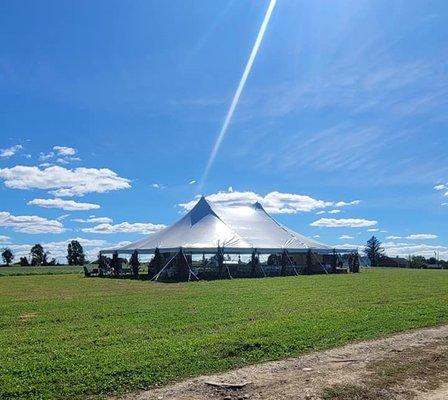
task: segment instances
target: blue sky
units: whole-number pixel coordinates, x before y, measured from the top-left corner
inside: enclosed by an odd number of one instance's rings
[[[80,238],[91,255],[102,247],[136,239],[176,220],[200,192],[216,201],[238,203],[260,200],[276,219],[296,230],[331,245],[362,245],[374,232],[386,245],[389,254],[421,253],[430,256],[435,250],[448,259],[448,116],[448,4],[444,1],[278,1],[227,132],[205,183],[198,186],[263,20],[269,1],[105,1],[52,2],[3,1],[0,10],[0,240],[19,254],[26,253],[31,243],[42,242],[57,256],[63,253],[68,239]]]

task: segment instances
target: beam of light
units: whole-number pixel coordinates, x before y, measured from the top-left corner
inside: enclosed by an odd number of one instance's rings
[[[211,152],[198,189],[202,190],[211,168],[213,164],[226,133],[234,113],[236,107],[249,75],[266,30],[272,13],[276,4],[276,0],[271,0],[268,7],[259,31],[242,76],[226,116],[224,122],[215,142]]]

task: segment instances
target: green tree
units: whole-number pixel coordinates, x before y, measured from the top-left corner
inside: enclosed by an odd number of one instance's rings
[[[31,249],[30,252],[31,260],[31,264],[32,266],[36,266],[45,265],[47,261],[47,255],[44,251],[43,247],[39,244],[35,244]]]
[[[29,266],[29,263],[27,257],[20,257],[20,265],[23,266]]]
[[[425,257],[417,255],[418,256],[412,256],[410,260],[410,268],[426,268],[426,261]]]
[[[84,253],[83,248],[80,243],[76,240],[72,240],[68,245],[67,252],[67,260],[69,265],[84,265],[85,261],[85,257]]]
[[[4,262],[8,267],[9,265],[14,258],[14,256],[12,252],[9,248],[5,248],[2,253],[2,258]]]
[[[372,267],[375,267],[379,265],[380,258],[384,250],[383,250],[381,246],[381,242],[374,236],[372,236],[367,242],[366,247],[365,245],[364,253],[366,254],[370,261]]]
[[[158,248],[156,248],[154,254],[154,256],[148,265],[148,275],[153,276],[160,272],[160,271],[163,267],[165,263],[166,262],[164,258],[161,254]]]
[[[130,257],[130,262],[132,269],[132,270],[134,277],[138,277],[139,273],[140,265],[138,254],[139,253],[135,250],[132,254],[131,259]]]

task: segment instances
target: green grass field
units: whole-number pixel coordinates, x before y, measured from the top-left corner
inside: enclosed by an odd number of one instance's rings
[[[27,266],[29,267],[15,266],[0,266],[0,277],[5,276],[31,275],[48,275],[71,274],[82,274],[84,269],[80,266],[43,266],[35,267]]]
[[[319,349],[341,345],[350,341],[377,337],[399,331],[448,322],[448,271],[378,269],[363,271],[359,274],[234,280],[175,284],[154,283],[145,281],[84,278],[78,275],[16,276],[0,278],[0,398],[80,398],[90,395],[117,393],[265,360],[277,359]]]

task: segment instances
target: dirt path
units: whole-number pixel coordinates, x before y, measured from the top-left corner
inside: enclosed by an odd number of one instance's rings
[[[186,399],[191,400],[222,399],[308,399],[343,400],[360,399],[364,400],[383,399],[422,399],[429,400],[448,399],[448,325],[439,327],[418,330],[373,341],[350,344],[343,347],[309,354],[297,358],[249,366],[221,374],[200,377],[171,385],[143,392],[125,395],[122,399],[129,400],[158,399]],[[216,386],[208,383],[225,383],[242,385],[241,389]]]

